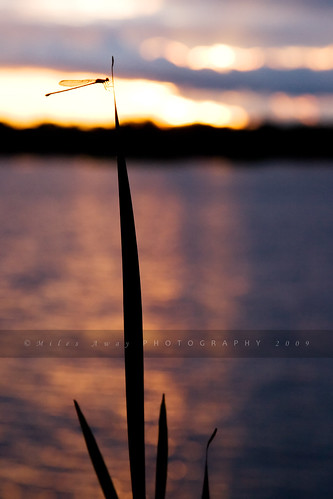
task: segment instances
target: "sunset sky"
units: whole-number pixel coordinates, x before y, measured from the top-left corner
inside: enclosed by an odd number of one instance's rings
[[[196,122],[239,128],[258,125],[263,122],[317,124],[333,122],[333,38],[332,33],[333,3],[325,0],[206,0],[97,0],[93,2],[86,0],[0,0],[0,84],[1,90],[0,121],[23,127],[49,122],[87,127],[94,126],[113,126],[112,94],[99,85],[47,98],[44,93],[59,90],[58,81],[62,79],[96,78],[110,75],[111,58],[114,54],[117,98],[121,122],[151,120],[162,126],[182,125]]]

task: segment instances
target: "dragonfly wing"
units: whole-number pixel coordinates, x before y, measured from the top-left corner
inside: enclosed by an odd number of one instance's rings
[[[94,79],[86,79],[82,80],[61,80],[59,83],[59,85],[67,87],[71,87],[85,85],[93,83],[97,80]]]

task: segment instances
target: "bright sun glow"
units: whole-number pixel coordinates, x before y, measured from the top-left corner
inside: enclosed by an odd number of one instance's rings
[[[0,104],[0,121],[22,128],[47,123],[85,128],[89,128],[101,126],[110,127],[114,126],[113,96],[112,91],[105,91],[103,85],[96,85],[57,95],[45,97],[45,93],[63,89],[57,83],[62,79],[105,78],[104,74],[68,73],[36,68],[2,68],[0,72],[0,90],[2,97]],[[116,78],[116,93],[121,123],[151,121],[160,126],[180,126],[198,123],[221,127],[244,128],[250,124],[250,118],[260,104],[252,94],[249,103],[242,93],[195,92],[189,95],[182,91],[175,84],[140,79],[134,80]],[[263,112],[270,112],[276,121],[283,122],[295,121],[308,125],[317,124],[326,107],[318,97],[309,95],[291,96],[281,93],[274,93],[266,104]]]
[[[187,58],[188,64],[192,69],[198,69],[209,68],[217,70],[221,70],[226,69],[232,67],[235,61],[235,53],[231,47],[222,44],[218,44],[210,47],[198,46],[190,50]]]
[[[264,48],[254,47],[246,48],[234,47],[223,44],[217,44],[209,46],[195,46],[191,48],[181,43],[160,37],[146,39],[141,45],[140,50],[142,56],[148,60],[152,60],[161,57],[180,67],[187,67],[194,70],[209,69],[220,72],[224,72],[232,70],[243,71],[250,71],[265,66],[275,69],[288,69],[307,68],[316,71],[333,69],[333,45],[318,47],[288,46],[284,47]]]
[[[57,95],[45,97],[45,93],[62,89],[56,83],[62,79],[102,78],[106,75],[74,73],[60,73],[54,70],[49,70],[34,68],[20,68],[12,69],[0,69],[0,89],[2,98],[0,105],[0,120],[18,127],[34,126],[46,122],[64,125],[72,125],[87,128],[98,126],[113,126],[113,103],[112,92],[105,91],[102,85],[96,85]],[[247,125],[249,120],[248,115],[244,109],[236,105],[229,105],[211,100],[190,98],[180,95],[176,86],[172,84],[142,80],[131,80],[116,78],[116,87],[117,101],[122,122],[139,122],[150,120],[161,126],[172,126],[199,123],[237,128],[242,128]]]
[[[216,44],[209,46],[197,46],[190,48],[181,43],[170,40],[160,37],[146,39],[142,44],[140,48],[142,56],[148,60],[153,60],[157,58],[162,57],[176,65],[182,67],[187,67],[194,70],[209,69],[220,72],[232,70],[245,71],[257,69],[264,64],[264,54],[262,50],[257,48],[251,48],[245,49],[222,44]]]

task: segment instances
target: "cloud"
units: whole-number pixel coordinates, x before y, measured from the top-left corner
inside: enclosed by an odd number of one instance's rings
[[[184,0],[170,0],[164,4],[159,14],[164,20],[164,29],[168,31],[169,37],[177,32],[179,41],[191,42],[194,36],[197,44],[203,44],[224,43],[243,46],[267,46],[327,44],[331,43],[332,37],[331,21],[333,12],[332,2],[321,2],[296,0],[209,0],[205,2],[198,0],[191,2]]]
[[[8,25],[0,21],[0,43],[6,49],[0,52],[0,65],[28,65],[63,69],[100,71],[109,66],[113,54],[120,59],[131,59],[131,55],[125,44],[123,44],[116,30],[93,25],[84,27],[30,24],[18,23]]]
[[[326,45],[331,43],[333,4],[327,0],[312,1],[308,0],[222,0],[143,0],[139,2],[135,0],[125,0],[121,2],[117,0],[80,0],[60,0],[56,2],[46,2],[42,0],[2,0],[0,7],[2,23],[12,27],[16,33],[15,24],[46,25],[83,26],[87,27],[99,24],[101,28],[107,24],[111,29],[121,23],[121,28],[133,40],[142,41],[143,37],[163,36],[193,46],[220,43],[246,47],[260,46],[307,45]]]
[[[17,19],[25,20],[27,22],[44,22],[61,23],[73,25],[74,24],[79,25],[93,22],[97,20],[105,20],[126,19],[136,17],[151,15],[160,9],[164,0],[142,0],[138,2],[134,0],[97,0],[92,1],[88,0],[58,0],[55,2],[45,2],[45,0],[2,0],[2,8],[9,16],[13,16]]]
[[[267,47],[295,44],[320,46],[331,42],[331,31],[333,6],[327,1],[311,2],[307,0],[282,0],[278,2],[270,0],[236,0],[232,2],[224,0],[171,0],[167,2],[151,0],[146,0],[141,10],[141,15],[123,20],[96,21],[96,16],[89,17],[93,22],[77,25],[74,18],[74,25],[51,22],[48,16],[40,18],[40,22],[25,21],[23,16],[15,18],[12,13],[30,5],[37,9],[39,2],[30,0],[3,0],[0,24],[0,42],[3,49],[0,54],[0,65],[11,65],[41,66],[78,71],[109,73],[111,55],[115,56],[119,76],[174,82],[178,86],[217,90],[249,90],[257,92],[284,92],[293,95],[308,93],[320,94],[331,93],[333,86],[332,71],[316,72],[304,69],[294,69],[285,71],[263,67],[252,71],[232,71],[223,74],[210,70],[196,70],[177,66],[162,58],[152,61],[145,60],[140,53],[141,44],[150,37],[162,36],[177,43],[185,43],[189,48],[205,43],[235,44],[240,47],[258,46],[263,50]],[[80,11],[84,10],[85,0],[79,4],[71,0],[67,3],[73,10],[75,5],[81,5]],[[154,7],[148,15],[144,15],[145,9]]]
[[[283,92],[293,95],[299,95],[307,93],[320,94],[331,93],[333,88],[333,71],[316,72],[305,69],[295,69],[287,71],[270,69],[265,67],[251,71],[232,71],[223,74],[210,70],[193,70],[188,68],[178,67],[162,58],[152,61],[144,60],[140,54],[138,41],[140,37],[138,27],[129,38],[127,32],[122,29],[122,23],[115,22],[108,25],[94,25],[75,27],[51,25],[16,24],[15,28],[0,22],[0,44],[7,49],[0,53],[0,65],[24,65],[41,66],[83,71],[109,73],[111,56],[115,55],[118,75],[123,77],[142,78],[160,81],[172,82],[179,86],[216,90],[248,90],[267,93],[276,92]]]
[[[153,62],[149,68],[143,67],[147,76],[147,69],[151,78],[161,81],[171,81],[177,85],[183,87],[190,87],[198,89],[205,89],[225,91],[233,90],[244,91],[249,91],[269,94],[270,93],[281,92],[292,95],[313,94],[328,94],[332,93],[333,83],[333,71],[325,71],[317,72],[306,69],[282,70],[276,70],[268,68],[262,68],[252,71],[233,71],[221,74],[211,70],[206,70],[194,71],[190,69],[177,67],[165,61],[159,60]],[[144,76],[143,72],[137,76]]]

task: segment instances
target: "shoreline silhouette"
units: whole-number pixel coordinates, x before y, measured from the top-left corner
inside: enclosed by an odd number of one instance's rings
[[[127,157],[160,159],[192,157],[222,157],[239,160],[255,160],[269,158],[300,158],[315,159],[332,157],[331,139],[333,132],[333,126],[321,126],[315,127],[297,126],[283,127],[267,124],[255,129],[234,130],[226,128],[216,128],[204,125],[194,125],[162,129],[151,123],[122,125],[122,133]],[[115,130],[111,128],[97,128],[86,130],[74,127],[62,127],[50,124],[44,124],[34,128],[18,129],[0,123],[0,135],[1,139],[0,155],[30,154],[43,155],[85,155],[95,157],[111,157],[116,155],[116,139]]]

